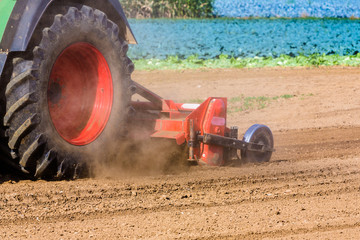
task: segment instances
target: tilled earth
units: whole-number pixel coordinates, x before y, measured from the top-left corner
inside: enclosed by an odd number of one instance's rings
[[[202,70],[135,72],[132,78],[162,96],[179,101],[202,100],[209,96],[223,96],[234,99],[240,97],[267,97],[266,106],[252,105],[243,111],[234,110],[239,102],[229,100],[228,125],[239,125],[239,132],[243,133],[254,123],[264,123],[273,130],[276,150],[270,162],[263,164],[248,164],[220,167],[207,167],[193,166],[156,174],[150,173],[123,174],[122,169],[113,169],[107,177],[56,182],[36,181],[17,181],[3,176],[0,188],[0,239],[204,239],[280,238],[285,239],[357,239],[360,234],[360,117],[360,68],[285,68],[271,69],[231,70]],[[280,97],[291,94],[290,98]]]

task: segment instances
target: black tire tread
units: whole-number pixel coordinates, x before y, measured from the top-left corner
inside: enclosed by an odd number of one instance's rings
[[[107,33],[108,37],[114,40],[115,44],[122,50],[117,53],[122,57],[124,64],[124,75],[127,77],[123,81],[130,83],[130,76],[134,69],[134,65],[131,60],[127,57],[128,46],[126,42],[119,40],[119,29],[117,25],[108,19],[104,13],[86,6],[82,6],[81,10],[75,7],[69,7],[66,15],[58,14],[54,16],[54,21],[50,27],[45,27],[42,32],[43,36],[39,45],[33,48],[33,61],[17,58],[13,59],[13,72],[10,81],[6,87],[5,92],[7,103],[4,124],[8,128],[6,132],[9,138],[8,146],[15,153],[18,166],[25,172],[29,172],[34,178],[48,177],[52,163],[56,160],[57,166],[52,173],[53,178],[59,179],[66,178],[75,178],[78,174],[79,165],[70,161],[66,160],[66,158],[58,159],[57,150],[47,145],[46,137],[40,129],[41,117],[40,110],[37,104],[36,94],[39,94],[39,84],[37,80],[42,62],[45,60],[45,50],[62,32],[63,26],[68,25],[75,24],[86,16],[91,22],[107,29]]]
[[[44,139],[43,134],[40,134],[27,149],[23,154],[19,163],[23,168],[26,168],[28,165],[28,163],[31,158],[41,146],[45,144],[45,140]]]
[[[21,139],[27,132],[31,130],[31,128],[34,128],[37,123],[36,119],[37,115],[38,114],[33,114],[20,126],[15,131],[10,138],[9,142],[9,146],[12,150],[13,149],[17,148]]]
[[[7,97],[10,95],[14,88],[16,88],[24,82],[28,80],[35,80],[31,73],[32,71],[32,69],[31,69],[26,70],[26,71],[19,74],[12,78],[8,85],[7,86],[5,93],[6,98]]]
[[[9,126],[9,122],[16,112],[26,105],[31,104],[29,103],[35,102],[34,97],[34,93],[28,93],[23,96],[10,107],[6,113],[4,117],[4,124],[5,126]]]
[[[35,175],[34,173],[35,178],[38,178],[42,176],[46,173],[46,171],[50,165],[56,158],[56,152],[52,149],[48,151],[38,165],[37,164]]]

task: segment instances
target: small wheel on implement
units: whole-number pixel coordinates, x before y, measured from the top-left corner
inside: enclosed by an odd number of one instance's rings
[[[244,135],[243,141],[247,143],[252,143],[265,146],[261,149],[255,149],[250,146],[249,148],[241,151],[241,157],[242,161],[249,162],[268,162],[271,157],[274,145],[273,135],[270,129],[266,125],[255,124],[248,129]]]

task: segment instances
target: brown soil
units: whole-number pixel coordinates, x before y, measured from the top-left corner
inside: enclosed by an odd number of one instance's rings
[[[238,125],[241,134],[254,123],[264,123],[273,130],[276,150],[270,162],[265,164],[247,164],[236,167],[205,167],[195,166],[169,173],[143,176],[102,178],[60,182],[30,181],[4,181],[0,186],[0,239],[167,239],[241,239],[245,238],[318,239],[356,239],[360,234],[360,117],[360,68],[318,68],[314,69],[296,68],[276,69],[169,71],[135,72],[133,79],[148,87],[163,97],[180,101],[203,99],[209,96],[224,96],[229,98],[241,96],[250,97],[262,96],[272,98],[284,95],[295,95],[290,99],[281,98],[270,100],[265,108],[253,106],[245,111],[232,111],[228,117],[228,125]],[[230,102],[229,108],[236,106],[237,102]]]

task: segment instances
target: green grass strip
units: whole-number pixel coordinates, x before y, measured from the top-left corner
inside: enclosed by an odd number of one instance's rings
[[[276,58],[270,57],[239,58],[231,57],[227,55],[221,55],[217,58],[213,59],[200,59],[195,55],[191,56],[186,59],[181,59],[176,56],[171,56],[164,60],[156,59],[146,59],[134,60],[135,65],[137,70],[154,70],[177,69],[191,69],[208,68],[212,69],[219,68],[251,68],[274,67],[287,67],[310,66],[360,66],[360,52],[359,54],[350,56],[329,55],[321,54],[315,54],[308,56],[302,55],[294,57],[286,55],[282,55]]]
[[[262,109],[270,105],[271,102],[276,101],[281,98],[286,99],[294,98],[295,96],[296,95],[286,94],[284,95],[272,97],[261,96],[257,97],[246,97],[243,95],[236,97],[235,97],[228,99],[229,103],[229,110],[228,108],[229,113],[232,113],[244,111],[258,109],[256,110]]]
[[[304,100],[310,97],[314,96],[313,92],[306,94],[295,95],[291,94],[286,94],[278,96],[256,96],[258,97],[252,96],[244,96],[243,94],[239,96],[228,98],[228,112],[229,114],[246,111],[258,110],[263,109],[269,106],[274,102],[276,102],[281,99],[288,100],[293,98],[297,98],[301,100]],[[197,99],[182,100],[181,102],[197,103],[202,104],[205,100],[206,99],[195,98]]]

